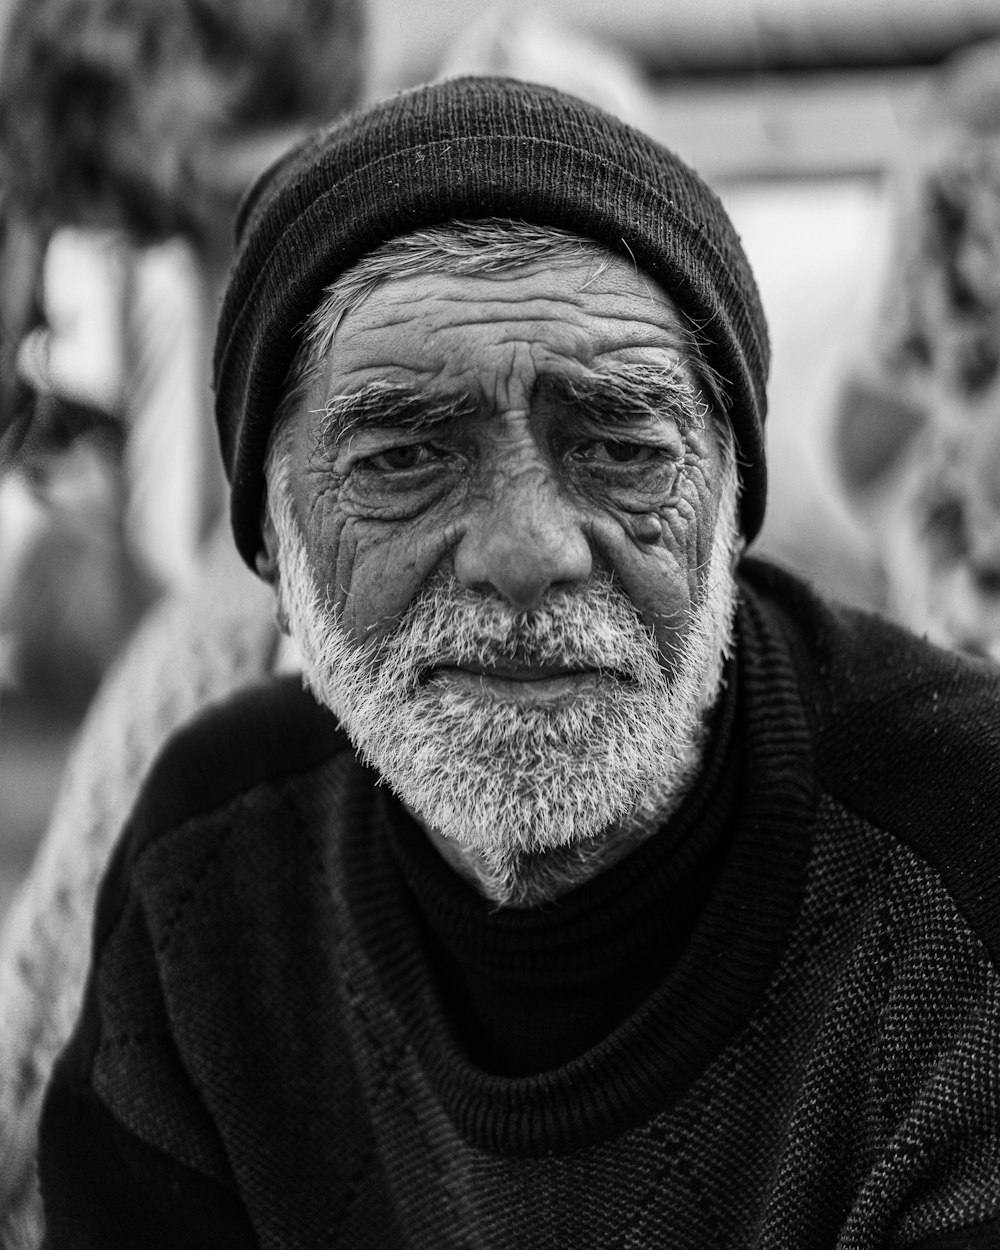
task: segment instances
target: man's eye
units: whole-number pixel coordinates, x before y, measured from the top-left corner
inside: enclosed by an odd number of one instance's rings
[[[421,444],[410,444],[390,448],[366,458],[366,464],[377,470],[390,471],[399,471],[420,467],[438,458],[433,449]]]
[[[655,458],[658,453],[657,449],[649,444],[616,440],[604,440],[588,444],[583,450],[584,457],[593,461],[624,464],[631,463],[643,463]]]

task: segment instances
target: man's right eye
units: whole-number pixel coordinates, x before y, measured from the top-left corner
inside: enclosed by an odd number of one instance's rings
[[[401,471],[421,467],[439,458],[434,449],[422,444],[407,444],[389,448],[365,458],[364,464],[377,471]]]

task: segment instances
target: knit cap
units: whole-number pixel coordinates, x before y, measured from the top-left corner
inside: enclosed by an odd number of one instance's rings
[[[766,491],[764,440],[769,344],[759,293],[738,236],[716,194],[674,154],[641,132],[575,97],[550,88],[506,79],[478,77],[455,79],[413,89],[351,114],[304,140],[265,172],[247,194],[236,222],[237,251],[221,310],[215,350],[216,417],[231,493],[231,517],[238,549],[251,568],[261,544],[260,523],[268,440],[305,319],[319,303],[323,289],[365,255],[396,236],[449,220],[503,217],[571,230],[625,256],[663,287],[698,330],[707,364],[721,377],[737,446],[742,489],[741,526],[747,540],[756,534],[763,519]]]

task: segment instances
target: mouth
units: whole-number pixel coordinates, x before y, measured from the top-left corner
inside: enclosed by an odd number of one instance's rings
[[[426,683],[465,691],[472,694],[487,694],[499,699],[523,703],[543,703],[575,698],[597,686],[605,675],[603,670],[592,668],[569,668],[557,666],[479,666],[445,663],[430,669],[425,678]]]

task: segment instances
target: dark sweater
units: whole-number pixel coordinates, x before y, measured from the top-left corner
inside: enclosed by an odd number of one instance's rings
[[[214,710],[172,741],[152,774],[101,889],[93,969],[78,1030],[56,1069],[42,1120],[40,1170],[52,1247],[529,1247],[814,1248],[1000,1246],[1000,680],[988,668],[941,653],[873,618],[826,609],[789,577],[749,564],[739,622],[738,679],[727,692],[701,781],[674,820],[626,861],[548,910],[498,913],[450,875],[353,752],[330,716],[294,685],[279,682]]]

